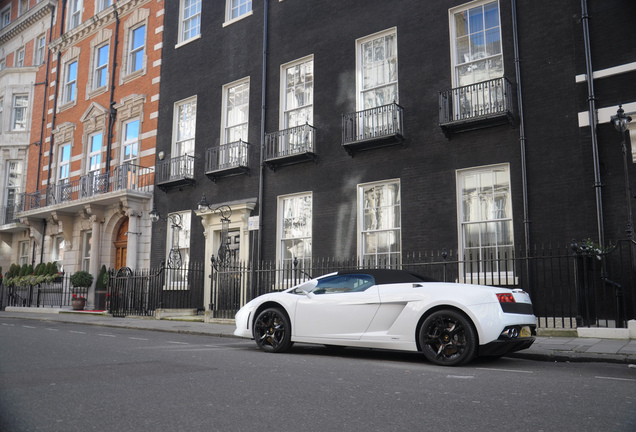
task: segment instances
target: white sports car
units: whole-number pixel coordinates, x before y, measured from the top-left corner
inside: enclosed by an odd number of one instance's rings
[[[294,342],[423,352],[427,359],[438,365],[458,365],[467,363],[477,356],[498,356],[528,348],[534,341],[536,322],[529,295],[522,290],[496,287],[455,283],[442,283],[404,270],[366,269],[333,273],[316,278],[289,289],[260,296],[247,303],[237,313],[235,335],[255,339],[258,346],[266,352],[285,352]]]

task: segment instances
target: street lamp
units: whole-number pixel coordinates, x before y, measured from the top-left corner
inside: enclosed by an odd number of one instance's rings
[[[182,218],[180,214],[171,214],[166,218],[162,218],[160,214],[156,209],[156,205],[153,200],[153,207],[149,214],[151,222],[155,223],[161,220],[168,221],[170,222],[172,230],[172,237],[171,248],[168,257],[168,268],[177,269],[181,267],[182,263],[182,259],[179,246],[179,232],[183,227],[182,222]]]
[[[626,231],[628,240],[633,240],[633,227],[632,218],[631,199],[632,195],[629,181],[627,157],[626,137],[626,133],[628,129],[628,125],[632,119],[629,115],[625,115],[622,105],[619,105],[619,109],[617,110],[617,114],[611,117],[611,121],[616,129],[621,133],[622,141],[622,147],[625,182],[625,189],[627,209],[628,213],[627,218]]]

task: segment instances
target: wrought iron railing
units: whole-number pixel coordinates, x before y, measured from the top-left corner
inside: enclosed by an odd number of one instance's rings
[[[403,135],[403,108],[395,102],[390,104],[342,115],[342,144],[345,145],[364,141],[373,140]]]
[[[264,161],[311,153],[312,154],[316,153],[315,148],[315,128],[307,123],[306,124],[266,134],[263,152]]]
[[[18,211],[28,211],[52,205],[66,203],[107,193],[127,189],[131,190],[151,192],[154,182],[154,169],[131,164],[123,164],[108,172],[100,173],[90,173],[72,181],[63,181],[51,184],[43,189],[33,192],[22,194]]]
[[[72,287],[69,280],[69,274],[56,276],[51,282],[32,283],[22,282],[9,282],[4,284],[3,288],[4,292],[0,306],[23,307],[70,307],[72,303],[73,294],[86,298],[88,293],[88,288],[84,287]]]
[[[510,115],[513,111],[513,87],[509,80],[503,77],[460,87],[454,88],[439,92],[439,121],[442,125],[454,122],[475,120],[500,115]]]
[[[238,141],[221,145],[217,147],[208,148],[206,152],[206,163],[205,168],[206,172],[211,172],[227,170],[235,168],[249,168],[249,144],[241,140]]]
[[[194,179],[194,165],[195,157],[190,155],[185,154],[180,156],[165,159],[156,163],[156,180],[158,184],[187,179]]]
[[[12,204],[4,206],[0,206],[0,225],[15,223],[19,223],[19,219],[16,214],[20,211],[20,207],[19,203],[15,203],[17,204]]]

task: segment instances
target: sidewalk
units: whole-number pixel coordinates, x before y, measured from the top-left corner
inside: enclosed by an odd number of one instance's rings
[[[203,335],[219,337],[234,337],[234,325],[229,323],[205,323],[198,319],[192,319],[180,318],[159,320],[151,317],[137,317],[115,318],[107,314],[43,308],[10,308],[6,311],[0,311],[0,324],[8,322],[15,318],[57,322],[62,322],[111,327]],[[575,362],[604,362],[628,364],[636,369],[636,339],[611,339],[572,337],[561,337],[539,336],[530,348],[510,355],[512,357],[544,361]]]

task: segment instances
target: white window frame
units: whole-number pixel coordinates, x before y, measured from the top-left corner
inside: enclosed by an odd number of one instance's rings
[[[82,245],[81,254],[80,261],[81,259],[80,265],[81,269],[88,272],[90,271],[90,266],[92,243],[92,232],[93,231],[89,230],[82,233]]]
[[[278,201],[277,234],[277,261],[285,268],[294,268],[293,263],[294,258],[298,258],[298,269],[310,268],[313,251],[313,195],[311,191],[301,193],[279,196]],[[287,220],[290,225],[297,227],[295,234],[287,235],[285,227]],[[301,214],[301,213],[308,210],[309,215]],[[303,208],[308,202],[308,208]]]
[[[176,102],[174,106],[173,127],[173,140],[172,153],[173,157],[181,156],[186,154],[194,156],[194,151],[196,143],[197,98],[197,95],[189,98]],[[182,109],[186,109],[189,104],[190,108],[190,118],[181,123],[181,117]]]
[[[68,6],[68,12],[67,31],[74,29],[82,23],[83,0],[70,0]]]
[[[280,116],[279,121],[280,129],[282,130],[307,123],[313,125],[313,114],[315,79],[314,58],[313,54],[300,59],[281,65],[280,76]],[[289,83],[287,71],[292,68],[303,67],[311,62],[311,87],[309,92],[305,91],[304,94],[309,93],[309,102],[303,100],[303,104],[290,109],[288,104],[289,100],[287,93]],[[291,124],[288,118],[288,114],[293,111],[304,111],[310,111],[310,115],[305,115],[305,122]],[[303,81],[303,88],[307,89],[307,82]]]
[[[4,70],[6,67],[6,58],[2,58],[1,60],[0,58],[0,71]]]
[[[11,126],[11,130],[14,131],[23,132],[28,130],[28,126],[29,120],[28,116],[29,114],[28,110],[29,106],[29,94],[14,94],[13,97],[12,113]],[[18,100],[24,101],[24,105],[18,105]],[[21,124],[23,126],[18,126]]]
[[[86,170],[86,174],[97,173],[101,170],[101,160],[103,144],[104,135],[102,131],[98,131],[89,135],[87,149]],[[94,151],[93,146],[95,139],[99,136],[101,142],[98,149]]]
[[[227,144],[238,141],[238,139],[231,139],[228,134],[231,129],[235,129],[244,125],[244,133],[241,133],[240,139],[246,142],[248,141],[249,123],[249,112],[250,86],[250,78],[248,77],[230,83],[223,86],[222,117],[221,122],[222,126],[221,131],[221,144]],[[243,86],[247,86],[247,103],[243,103],[242,105],[235,105],[238,107],[245,107],[246,115],[240,122],[235,121],[230,114],[229,111],[231,105],[230,100],[231,91]]]
[[[0,11],[0,28],[3,28],[7,26],[11,23],[11,4],[10,4]]]
[[[397,26],[356,40],[356,101],[357,111],[361,111],[368,108],[372,108],[387,105],[394,102],[399,104],[399,71],[398,67],[399,63]],[[365,59],[363,50],[366,43],[381,39],[385,39],[392,34],[395,42],[395,59],[394,70],[395,80],[387,80],[380,84],[369,88],[364,89],[364,79],[363,68],[365,64]],[[391,86],[395,86],[394,100],[385,100],[378,104],[369,107],[365,106],[364,93],[383,88],[387,88]],[[387,76],[393,62],[387,61],[385,57],[383,67]]]
[[[513,285],[517,283],[514,273],[513,257],[514,251],[514,222],[512,206],[512,196],[509,164],[499,164],[456,170],[457,209],[458,221],[458,253],[461,261],[459,275],[460,281],[464,282]],[[496,198],[503,196],[492,187],[492,194],[475,193],[474,200],[479,204],[472,212],[482,213],[484,203],[488,203],[488,196],[492,197],[489,210],[485,213],[475,215],[473,220],[465,220],[466,207],[464,203],[464,182],[466,178],[475,176],[476,188],[481,188],[481,176],[490,174],[492,183],[494,184],[493,173],[501,173],[506,177],[507,183],[504,208],[496,208]],[[508,224],[507,230],[510,237],[510,244],[499,243],[500,231],[492,233],[478,229],[474,232],[478,233],[478,246],[467,245],[466,237],[470,234],[466,231],[469,225],[475,226],[484,224],[491,226],[498,224]],[[471,253],[466,250],[477,251],[479,255],[476,272],[470,263]],[[492,248],[502,255],[493,257],[494,261],[489,261],[488,252]],[[492,237],[494,233],[495,243],[482,239],[487,236]],[[508,265],[506,265],[503,253],[507,253]],[[492,269],[481,268],[485,264],[489,264]],[[499,265],[502,268],[493,268]]]
[[[6,176],[5,180],[6,190],[6,195],[4,199],[4,205],[6,206],[5,215],[11,215],[15,218],[15,206],[20,198],[20,194],[22,189],[24,179],[23,175],[24,173],[23,162],[18,160],[10,160],[6,162]],[[9,218],[4,220],[10,222]]]
[[[23,264],[28,264],[29,258],[29,249],[30,245],[28,240],[24,241],[20,241],[18,245],[18,262],[20,266],[25,265]]]
[[[147,33],[148,27],[146,23],[133,27],[129,31],[129,43],[127,55],[128,61],[127,70],[127,74],[130,75],[136,73],[142,73],[139,71],[144,71],[146,66],[146,49]],[[143,43],[138,47],[134,47],[135,39],[134,35],[137,30],[142,28],[143,26],[144,32]],[[136,63],[132,60],[135,60],[139,54],[141,57],[141,67],[134,69]]]
[[[65,63],[64,68],[64,80],[62,100],[63,104],[65,105],[73,103],[76,103],[77,99],[78,86],[77,85],[77,77],[79,70],[78,66],[79,64],[77,57]],[[72,65],[75,65],[75,74],[74,78],[71,78],[71,69]]]
[[[139,157],[139,153],[141,130],[141,122],[140,118],[136,117],[125,120],[122,125],[121,148],[121,164],[130,163],[135,164]],[[128,126],[136,122],[137,124],[137,135],[132,139],[128,137]],[[135,150],[130,152],[131,156],[127,157],[126,152],[127,147]]]
[[[192,11],[186,7],[188,0],[180,0],[179,34],[177,47],[200,38],[201,36],[201,11],[203,0],[192,0],[189,8],[198,5],[198,10]],[[191,32],[193,27],[189,27],[194,21],[198,21],[197,28],[198,26],[198,31],[192,35],[185,35],[186,28]],[[186,12],[190,12],[192,14],[186,17]]]
[[[103,88],[107,88],[108,86],[110,74],[109,68],[110,46],[109,42],[98,46],[94,48],[94,58],[93,79],[92,90],[95,91]],[[100,51],[105,48],[106,50],[106,56],[105,63],[101,64],[100,61]],[[99,85],[100,81],[100,77],[105,76],[105,82],[103,85]]]
[[[38,66],[44,64],[46,55],[46,34],[38,36],[35,40],[34,65]]]
[[[225,22],[224,22],[223,26],[226,26],[245,18],[253,14],[253,4],[252,0],[226,0]],[[239,1],[239,7],[244,4],[249,4],[249,10],[239,15],[232,17],[232,13],[235,8],[235,2]]]
[[[18,4],[19,6],[19,16],[21,16],[25,14],[29,9],[29,0],[19,0]]]
[[[389,265],[394,268],[401,265],[402,254],[401,221],[402,217],[401,200],[401,183],[400,178],[382,181],[360,184],[357,188],[358,220],[358,253],[361,265]],[[397,186],[397,192],[393,198],[393,202],[369,203],[367,191],[374,191],[376,199],[385,197],[376,195],[386,189],[389,196],[391,190]],[[377,225],[370,227],[365,227],[365,220],[370,210],[374,210],[375,215],[369,215],[370,221]],[[384,238],[384,243],[389,246],[388,250],[377,251]],[[391,226],[379,226],[385,220]],[[390,262],[385,262],[388,255]],[[375,246],[371,240],[375,239]],[[370,248],[375,247],[375,252]]]
[[[95,10],[96,14],[104,10],[112,5],[112,0],[96,0]]]
[[[57,183],[68,182],[70,179],[70,166],[72,155],[72,148],[70,142],[66,142],[58,146],[58,154],[57,161],[58,159],[57,174]],[[68,159],[64,159],[64,149],[68,147]]]
[[[503,56],[503,49],[501,27],[501,13],[499,0],[482,0],[469,3],[450,9],[449,10],[449,21],[451,57],[451,69],[453,88],[485,81],[492,79],[503,77],[505,68]],[[477,8],[481,8],[483,13],[484,5],[497,3],[498,28],[499,42],[499,53],[489,56],[487,54],[483,57],[473,59],[469,58],[467,61],[460,64],[458,61],[458,49],[456,40],[457,28],[455,18],[455,14]],[[481,80],[471,80],[471,83],[467,83],[461,84],[458,75],[458,68],[463,65],[467,65],[481,61],[499,58],[501,58],[502,69],[500,74],[490,75],[486,78]],[[485,40],[487,31],[483,29],[484,38]],[[466,37],[470,38],[470,28]],[[486,42],[484,39],[484,49],[486,49]],[[475,35],[478,33],[471,33]],[[470,49],[470,42],[468,46]],[[491,27],[493,30],[495,27]]]
[[[52,242],[51,257],[51,261],[56,262],[59,273],[64,271],[63,262],[64,258],[65,240],[63,235],[58,235],[53,238]]]
[[[22,47],[16,51],[15,58],[15,66],[18,67],[24,67],[25,63],[25,49],[26,48]]]

